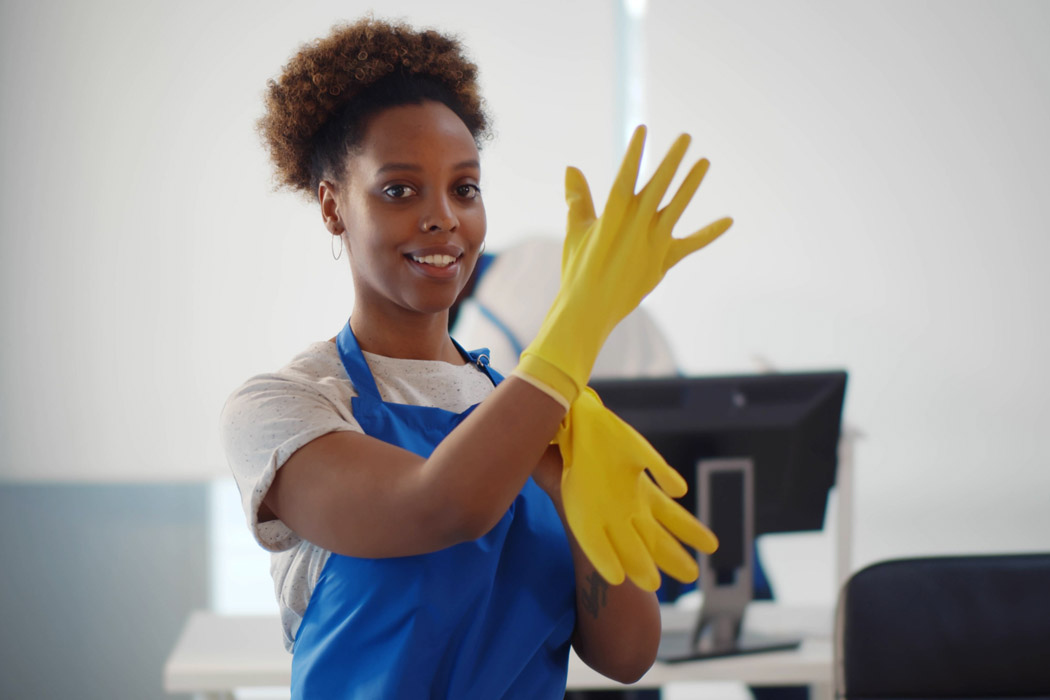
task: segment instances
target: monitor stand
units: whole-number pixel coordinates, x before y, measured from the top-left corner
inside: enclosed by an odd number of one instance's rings
[[[668,631],[662,635],[657,657],[666,663],[798,648],[800,639],[768,637],[742,631],[742,622],[746,608],[753,596],[754,502],[753,477],[754,465],[751,459],[700,460],[697,465],[698,517],[719,536],[720,546],[712,555],[699,555],[700,581],[703,588],[703,600],[696,624],[692,630]]]

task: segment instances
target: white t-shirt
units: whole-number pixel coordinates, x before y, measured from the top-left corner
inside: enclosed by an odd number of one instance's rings
[[[314,587],[330,552],[299,537],[280,520],[259,523],[258,510],[278,470],[294,452],[316,438],[335,431],[363,432],[351,413],[351,398],[357,395],[342,364],[336,345],[332,342],[316,342],[277,372],[255,376],[230,395],[221,415],[221,435],[228,460],[239,489],[249,527],[259,544],[271,552],[271,570],[283,625],[285,646],[290,651]],[[454,365],[446,362],[396,359],[365,352],[365,357],[384,402],[436,407],[458,413],[483,400],[494,388],[487,375],[472,364]]]

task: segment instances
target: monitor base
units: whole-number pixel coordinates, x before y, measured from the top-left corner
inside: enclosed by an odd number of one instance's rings
[[[662,634],[657,656],[658,660],[667,663],[673,663],[731,656],[797,649],[801,644],[801,640],[797,638],[769,636],[743,632],[738,639],[717,645],[710,640],[701,639],[699,644],[693,645],[693,632],[689,630],[680,631],[667,631]]]

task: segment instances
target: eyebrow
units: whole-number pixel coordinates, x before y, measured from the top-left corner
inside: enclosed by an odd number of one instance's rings
[[[410,163],[393,162],[382,165],[376,172],[377,176],[392,171],[409,171],[418,172],[422,170],[421,165]],[[460,170],[473,168],[480,169],[480,162],[475,159],[470,159],[456,164],[453,169]]]

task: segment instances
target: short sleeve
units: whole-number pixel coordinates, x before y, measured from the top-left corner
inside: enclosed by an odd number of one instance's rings
[[[220,424],[221,439],[238,488],[249,526],[258,542],[270,552],[284,551],[298,545],[301,539],[280,520],[259,523],[258,511],[279,469],[293,453],[311,441],[328,433],[340,431],[363,432],[349,410],[349,397],[341,397],[331,383],[317,382],[287,374],[266,374],[252,378],[233,393],[227,401],[222,412]]]

